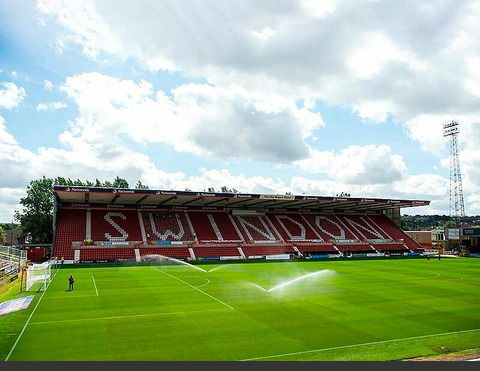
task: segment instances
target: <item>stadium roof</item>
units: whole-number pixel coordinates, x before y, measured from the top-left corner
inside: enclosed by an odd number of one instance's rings
[[[164,190],[112,188],[76,186],[54,186],[54,194],[58,203],[63,205],[84,206],[91,205],[112,207],[113,206],[128,206],[144,208],[158,207],[173,208],[217,208],[253,210],[292,210],[333,212],[352,211],[359,211],[363,212],[388,210],[430,205],[430,201],[420,200],[409,200],[370,198],[335,197],[297,195],[288,195],[241,193],[201,192]]]

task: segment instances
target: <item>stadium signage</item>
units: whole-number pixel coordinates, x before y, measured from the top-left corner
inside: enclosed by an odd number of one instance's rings
[[[450,239],[454,240],[458,240],[460,235],[460,230],[457,228],[453,228],[455,229],[447,229],[447,238]]]
[[[335,201],[347,201],[347,198],[334,198]]]
[[[159,195],[177,195],[177,192],[171,191],[157,191],[156,194]]]
[[[106,207],[113,208],[120,208],[118,207],[122,208],[126,206],[122,204],[107,204]]]
[[[262,199],[266,199],[285,200],[294,200],[295,198],[295,196],[291,195],[269,195],[263,194],[258,198]]]
[[[325,258],[329,258],[329,254],[310,254],[309,257],[310,259]]]
[[[251,195],[236,194],[235,193],[234,198],[252,198],[252,195]]]
[[[374,199],[365,199],[365,198],[360,201],[362,202],[374,202]]]
[[[132,194],[135,193],[135,190],[127,189],[115,189],[111,192],[114,193],[128,193]]]
[[[268,260],[283,259],[290,259],[290,254],[274,254],[272,255],[267,255],[264,257]]]
[[[118,241],[114,242],[110,241],[102,241],[101,244],[103,246],[116,246],[114,245],[123,246],[128,246],[129,244],[129,242],[125,241]]]
[[[68,188],[64,189],[69,192],[70,191],[85,192],[90,192],[90,189],[86,188],[81,188],[71,189],[69,186]]]
[[[220,256],[220,260],[238,260],[242,258],[239,256]]]
[[[466,236],[480,236],[480,228],[463,228],[463,235]]]
[[[196,196],[211,197],[216,197],[216,194],[206,193],[196,193]]]
[[[398,200],[388,200],[388,203],[399,203],[402,201]]]

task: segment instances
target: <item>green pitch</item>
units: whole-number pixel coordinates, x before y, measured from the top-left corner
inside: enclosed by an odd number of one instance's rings
[[[480,259],[466,258],[419,259],[390,259],[372,260],[333,260],[189,265],[185,264],[159,264],[136,266],[64,266],[58,270],[46,291],[35,293],[35,298],[27,309],[0,316],[0,356],[6,361],[109,360],[217,361],[373,361],[396,360],[480,348]],[[74,291],[68,291],[68,277],[72,273],[75,278]],[[16,295],[30,296],[30,292]]]

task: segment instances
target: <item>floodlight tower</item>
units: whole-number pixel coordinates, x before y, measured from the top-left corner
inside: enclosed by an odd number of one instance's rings
[[[458,142],[457,138],[459,131],[459,125],[458,121],[452,121],[443,125],[443,131],[444,137],[449,137],[451,143],[450,150],[450,200],[449,209],[450,215],[454,220],[457,227],[461,225],[465,215],[463,194],[458,149]]]

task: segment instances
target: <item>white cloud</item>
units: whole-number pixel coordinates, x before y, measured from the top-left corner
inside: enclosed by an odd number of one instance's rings
[[[26,196],[26,192],[25,187],[18,188],[0,187],[0,223],[10,223],[12,222],[17,223],[14,219],[14,210],[21,211],[22,207],[19,203],[20,199]]]
[[[336,154],[329,152],[323,152],[312,150],[309,159],[297,161],[296,164],[302,169],[308,172],[317,173],[325,173],[331,178],[338,182],[361,185],[390,183],[402,179],[406,171],[406,166],[401,156],[392,154],[389,146],[385,145],[376,146],[370,145],[363,146],[353,145]]]
[[[24,87],[18,87],[14,83],[10,82],[2,82],[0,85],[4,87],[0,91],[0,108],[8,109],[9,110],[15,108],[23,101],[26,96],[26,93]]]
[[[48,80],[44,80],[44,87],[46,90],[51,91],[53,88],[53,84],[52,82]]]
[[[232,87],[228,89],[202,84],[186,84],[171,90],[171,97],[160,91],[154,91],[153,86],[145,81],[120,80],[96,73],[88,73],[68,79],[60,89],[64,91],[75,101],[79,108],[80,115],[76,120],[70,133],[64,133],[61,138],[64,144],[73,145],[72,141],[77,139],[88,140],[94,136],[99,143],[107,143],[118,140],[118,134],[125,134],[133,140],[140,143],[153,143],[158,142],[170,144],[178,151],[222,158],[244,158],[272,162],[288,163],[308,156],[308,147],[304,141],[311,136],[314,130],[324,125],[320,114],[312,112],[306,108],[298,108],[292,101],[273,94],[269,96],[251,94],[243,89]]]
[[[415,120],[416,116],[451,113],[453,108],[478,114],[478,76],[476,46],[480,31],[479,21],[480,7],[473,2],[444,1],[434,6],[411,0],[386,4],[377,1],[359,2],[331,1],[314,2],[309,0],[265,3],[249,0],[234,3],[205,0],[200,6],[194,2],[145,0],[141,2],[118,0],[71,2],[56,0],[40,0],[37,7],[45,13],[54,16],[69,32],[64,41],[79,43],[87,55],[98,59],[103,52],[124,59],[132,57],[140,64],[154,70],[163,69],[180,71],[189,76],[201,76],[216,86],[227,88],[233,84],[242,86],[250,92],[256,91],[269,94],[273,91],[295,99],[313,97],[357,111],[366,121],[383,122],[390,114],[401,121]]]
[[[55,111],[59,109],[66,108],[67,106],[68,105],[62,102],[51,102],[49,103],[39,103],[36,108],[37,111]]]

